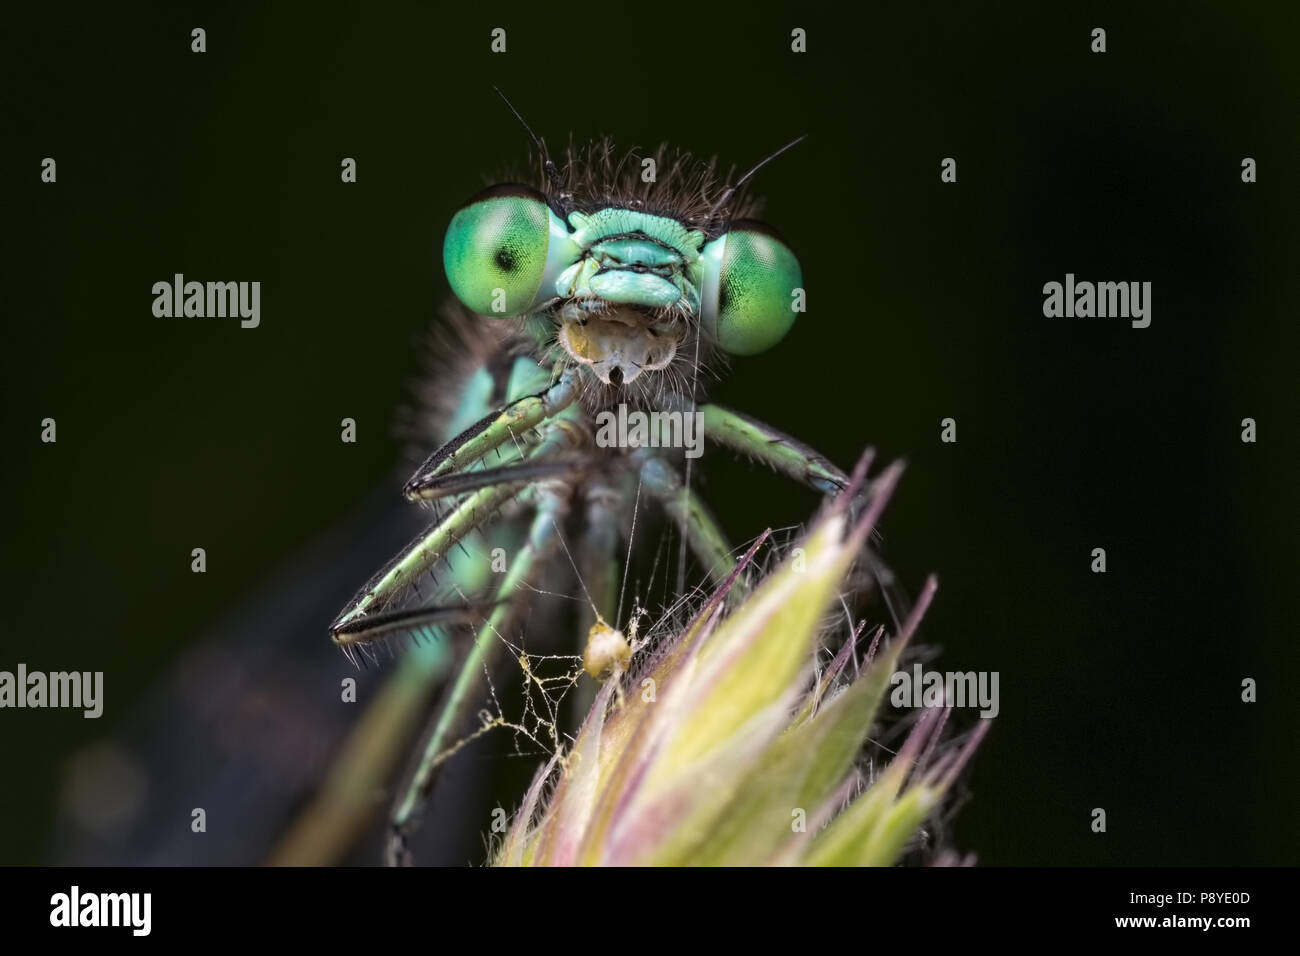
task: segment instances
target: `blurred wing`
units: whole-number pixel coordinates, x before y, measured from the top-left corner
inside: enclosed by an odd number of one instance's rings
[[[251,865],[268,860],[286,830],[309,803],[371,700],[383,700],[384,686],[401,667],[354,668],[329,642],[328,625],[342,598],[408,539],[424,515],[402,499],[399,488],[388,485],[372,494],[351,517],[293,561],[267,587],[185,652],[114,735],[72,756],[65,770],[63,795],[52,838],[51,863],[85,865]],[[369,794],[368,834],[353,834],[354,861],[378,862],[380,821],[389,794]],[[446,671],[453,661],[451,647],[423,648],[425,666]],[[356,703],[343,702],[341,687],[345,677],[356,678]],[[412,733],[426,716],[431,700],[419,702]],[[203,810],[205,832],[195,832],[196,810]],[[472,797],[473,785],[448,788]],[[400,751],[410,740],[395,740],[387,746]]]

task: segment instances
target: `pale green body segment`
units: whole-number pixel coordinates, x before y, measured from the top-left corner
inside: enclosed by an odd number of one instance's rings
[[[680,303],[693,312],[699,310],[702,276],[700,251],[705,241],[704,233],[688,230],[674,220],[634,210],[606,209],[588,215],[577,212],[570,214],[569,222],[573,229],[572,240],[586,254],[562,273],[556,283],[555,291],[558,296],[578,298],[598,297],[607,301],[662,308]],[[639,271],[619,268],[636,265]]]
[[[684,256],[697,257],[705,242],[705,233],[688,229],[676,220],[639,211],[619,208],[608,208],[588,214],[577,212],[571,213],[568,218],[573,231],[572,239],[582,248],[589,248],[597,242],[607,237],[631,235],[640,233],[676,250]]]
[[[480,367],[472,373],[465,385],[460,400],[440,435],[441,440],[446,442],[498,408],[491,401],[495,384],[493,377],[486,368]],[[551,373],[529,357],[520,356],[512,364],[505,393],[505,403],[510,403],[525,397],[541,393],[551,384]]]

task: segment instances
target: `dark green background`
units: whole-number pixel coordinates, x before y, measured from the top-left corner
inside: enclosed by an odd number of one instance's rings
[[[779,349],[738,363],[714,395],[805,439],[845,465],[867,444],[910,465],[885,524],[889,558],[914,594],[930,570],[942,585],[922,637],[942,647],[941,668],[1001,671],[1001,715],[975,763],[953,840],[986,863],[1297,863],[1295,692],[1297,247],[1297,25],[1292,4],[1123,4],[1112,7],[1021,4],[916,10],[909,3],[832,12],[807,5],[684,6],[440,5],[348,9],[164,5],[55,14],[30,5],[5,27],[5,613],[0,668],[105,670],[107,715],[96,723],[67,712],[0,711],[0,863],[46,859],[63,758],[112,729],[179,655],[390,476],[400,450],[389,429],[418,366],[413,346],[447,294],[437,252],[449,214],[489,176],[527,159],[527,141],[488,88],[499,83],[552,144],[606,133],[647,148],[664,139],[744,165],[803,131],[810,140],[761,174],[759,193],[803,263],[810,309]],[[704,488],[734,539],[806,518],[816,499],[747,466],[708,460]],[[1153,281],[1153,324],[1043,318],[1041,286],[1069,272],[1083,279]],[[150,286],[177,271],[199,280],[261,280],[263,323],[152,317]],[[320,608],[320,655],[334,655],[322,628],[348,594]],[[337,440],[342,416],[361,423],[357,446]],[[508,29],[508,54],[489,54],[489,30]],[[791,27],[808,29],[809,53],[789,53]],[[341,157],[358,159],[359,183],[339,183]],[[207,548],[209,573],[190,574],[190,548]],[[1260,680],[1259,704],[1239,702],[1244,676]],[[940,444],[939,421],[956,417],[960,442]],[[1106,547],[1110,573],[1089,573],[1089,552]],[[38,182],[42,157],[57,158],[58,184]],[[939,161],[958,159],[959,183],[940,184]],[[189,53],[191,27],[207,28],[208,53]],[[1108,53],[1088,52],[1092,27],[1108,29]],[[1238,441],[1243,416],[1259,421],[1258,444]],[[1242,156],[1258,160],[1259,183],[1240,183]],[[40,444],[39,422],[57,418],[58,444]],[[1106,807],[1110,832],[1091,834],[1089,812]]]

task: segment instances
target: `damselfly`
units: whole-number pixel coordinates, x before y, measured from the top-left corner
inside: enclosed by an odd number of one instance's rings
[[[435,510],[433,523],[356,594],[331,625],[333,640],[355,659],[377,642],[400,634],[442,641],[450,628],[467,625],[474,638],[424,738],[420,754],[393,810],[390,861],[399,861],[437,774],[487,693],[486,683],[546,565],[571,561],[589,601],[591,634],[601,642],[586,651],[589,672],[624,659],[618,570],[630,516],[641,506],[655,503],[679,534],[678,593],[684,593],[687,548],[710,579],[720,582],[736,567],[731,546],[691,484],[692,457],[675,448],[690,423],[700,422],[704,447],[748,456],[825,495],[844,489],[846,475],[814,450],[758,421],[705,400],[705,382],[733,357],[753,355],[781,342],[804,307],[801,269],[795,254],[773,229],[752,219],[747,187],[758,169],[800,141],[785,145],[731,183],[710,163],[665,146],[647,157],[618,153],[609,141],[568,149],[561,163],[552,162],[543,140],[528,130],[541,159],[541,183],[496,185],[476,195],[452,216],[443,245],[443,267],[461,312],[453,351],[464,370],[443,372],[444,441],[405,484],[405,497]],[[648,415],[638,440],[601,438],[601,416]],[[571,550],[565,528],[577,525]]]

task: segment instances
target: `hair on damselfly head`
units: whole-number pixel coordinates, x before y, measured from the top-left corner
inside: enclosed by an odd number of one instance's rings
[[[591,166],[595,157],[591,152],[580,158],[580,164],[575,164],[573,146],[569,150],[565,173],[552,160],[544,138],[535,132],[519,110],[500,88],[493,84],[492,89],[501,99],[525,131],[538,153],[547,182],[555,192],[548,197],[563,217],[575,210],[572,176],[575,165]],[[709,235],[715,234],[718,224],[746,215],[721,215],[740,194],[760,170],[808,138],[806,132],[784,144],[757,162],[733,182],[722,183],[720,192],[698,219],[698,229]],[[602,158],[608,174],[613,152],[612,140],[605,138],[596,149],[603,150]],[[684,167],[693,157],[685,150],[677,152],[671,166]],[[628,159],[639,154],[634,150],[623,154],[615,171],[615,179]],[[711,177],[715,166],[713,162],[700,162],[701,168],[709,171]],[[662,147],[657,155],[663,155]]]
[[[762,159],[732,185],[727,185],[724,189],[722,194],[709,211],[707,221],[711,223],[717,218],[717,214],[749,181],[759,170],[780,156],[808,138],[808,134],[802,134]]]
[[[562,207],[567,205],[570,196],[565,190],[564,180],[555,164],[551,159],[544,140],[537,134],[532,129],[519,111],[500,88],[494,85],[492,88],[498,95],[523,127],[534,144],[539,153],[547,179],[557,190],[556,197]]]

